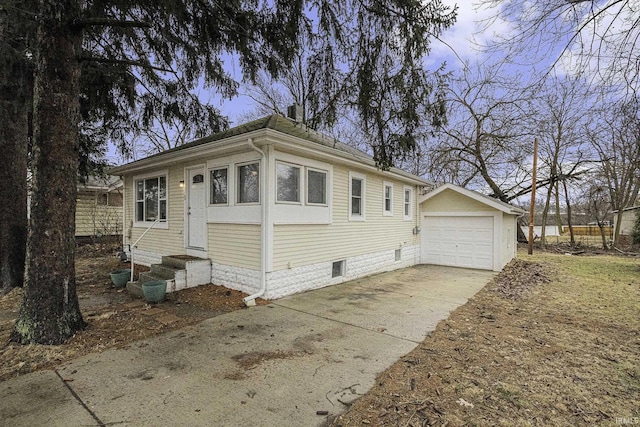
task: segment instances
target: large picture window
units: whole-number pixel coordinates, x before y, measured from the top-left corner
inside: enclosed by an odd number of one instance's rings
[[[311,169],[307,169],[307,203],[310,204],[327,205],[327,172]]]
[[[226,205],[228,202],[228,170],[225,166],[225,168],[214,169],[210,171],[210,184],[211,188],[210,197],[210,204],[215,205]]]
[[[237,182],[238,186],[237,193],[237,200],[238,204],[249,203],[259,203],[260,200],[259,195],[259,190],[260,186],[259,181],[259,163],[254,163],[237,166]]]
[[[135,181],[136,195],[136,222],[143,222],[166,221],[167,217],[167,179],[165,174],[161,176],[140,179]]]
[[[284,163],[277,162],[276,171],[277,177],[276,184],[277,202],[283,202],[300,203],[300,167]]]

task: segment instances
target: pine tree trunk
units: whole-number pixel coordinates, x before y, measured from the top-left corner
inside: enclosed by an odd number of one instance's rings
[[[75,217],[78,152],[79,92],[80,65],[78,59],[81,47],[81,31],[70,24],[79,14],[80,8],[77,1],[41,0],[40,5],[36,54],[36,74],[34,86],[34,106],[33,179],[25,280],[23,300],[12,336],[12,340],[25,343],[60,344],[85,327],[80,311],[76,293],[75,272]]]
[[[31,78],[29,76],[29,65],[25,57],[20,55],[20,47],[24,47],[25,34],[24,25],[21,25],[10,10],[0,9],[0,58],[2,58],[0,73],[0,151],[3,157],[3,164],[0,168],[0,224],[0,296],[23,284],[27,230],[27,179],[28,109],[30,97]]]

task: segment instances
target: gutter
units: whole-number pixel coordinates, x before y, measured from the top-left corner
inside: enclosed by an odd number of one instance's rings
[[[267,178],[269,165],[267,152],[256,147],[253,142],[253,138],[248,138],[247,143],[249,147],[261,155],[261,170],[263,178],[261,181],[262,186],[261,209],[261,254],[260,289],[255,293],[244,298],[243,301],[247,307],[256,305],[255,299],[265,294],[267,285],[266,275],[268,256],[268,229],[267,225],[270,218],[270,212],[268,200],[268,188]]]

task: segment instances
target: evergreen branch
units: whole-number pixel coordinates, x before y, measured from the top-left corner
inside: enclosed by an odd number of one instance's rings
[[[152,25],[148,22],[132,20],[122,20],[106,18],[85,18],[74,21],[73,25],[76,27],[82,28],[94,26],[107,26],[114,27],[137,28],[151,28]]]
[[[174,73],[173,70],[152,65],[148,63],[140,61],[125,59],[112,59],[96,57],[86,56],[81,56],[79,59],[82,61],[93,62],[106,63],[127,65],[139,67],[164,72],[170,73]]]

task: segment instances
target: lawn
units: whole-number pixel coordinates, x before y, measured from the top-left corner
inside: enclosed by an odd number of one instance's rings
[[[492,426],[532,425],[555,426],[640,424],[640,259],[601,255],[571,256],[540,252],[531,257],[522,252],[516,261],[466,304],[455,311],[423,343],[378,377],[375,387],[352,406],[348,412],[334,421],[334,426],[386,425],[391,426],[465,425]]]

